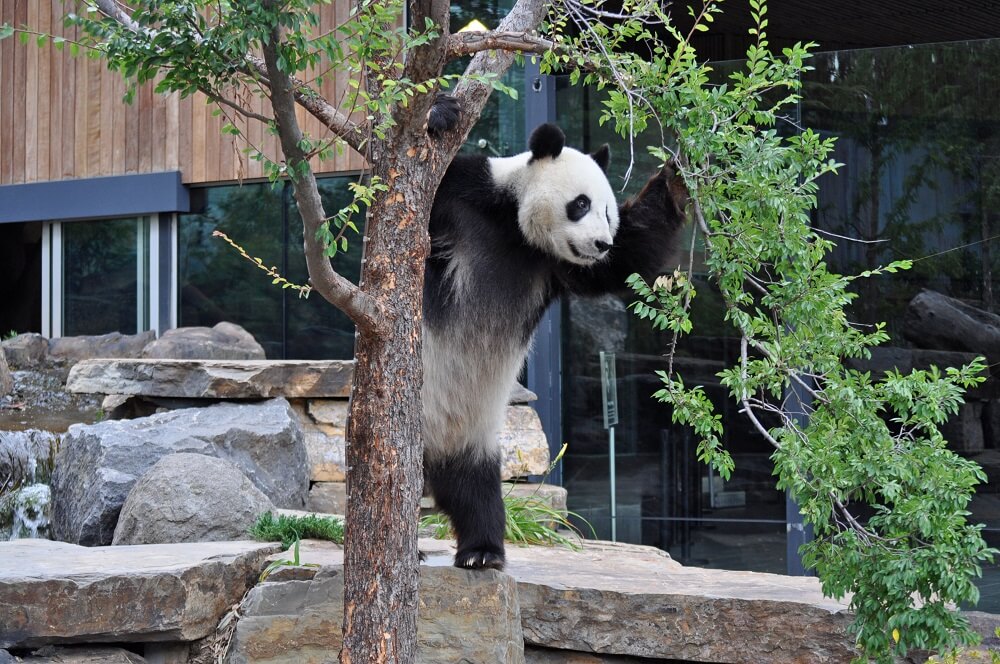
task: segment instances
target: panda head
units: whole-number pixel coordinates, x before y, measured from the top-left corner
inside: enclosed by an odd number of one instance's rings
[[[494,160],[494,173],[513,187],[518,203],[518,225],[528,243],[564,261],[583,266],[593,265],[607,257],[619,224],[618,205],[606,174],[610,154],[606,145],[591,156],[565,146],[565,137],[560,128],[552,124],[543,124],[533,132],[529,141],[530,152],[508,159]]]

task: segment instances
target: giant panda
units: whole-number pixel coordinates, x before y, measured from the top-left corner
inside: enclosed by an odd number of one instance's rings
[[[431,248],[426,264],[423,298],[423,416],[425,487],[450,519],[457,538],[456,567],[503,569],[505,516],[501,492],[501,454],[497,437],[512,386],[526,359],[535,329],[548,305],[563,293],[594,295],[623,289],[626,277],[635,271],[649,277],[666,268],[683,221],[684,189],[681,180],[668,168],[655,175],[635,199],[619,206],[606,174],[609,158],[607,145],[590,155],[565,146],[565,135],[555,124],[542,124],[530,136],[528,152],[509,157],[458,155],[446,171],[433,202],[429,225]]]

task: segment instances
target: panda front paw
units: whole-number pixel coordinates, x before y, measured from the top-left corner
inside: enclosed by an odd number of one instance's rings
[[[503,551],[498,551],[491,549],[468,549],[466,550],[460,550],[456,555],[454,564],[456,567],[468,569],[494,569],[502,571],[505,565],[505,556]]]
[[[427,133],[433,137],[439,137],[457,125],[461,114],[461,108],[456,98],[444,93],[438,93],[433,105],[428,113],[427,124]]]

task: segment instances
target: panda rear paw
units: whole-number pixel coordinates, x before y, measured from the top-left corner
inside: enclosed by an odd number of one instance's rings
[[[491,549],[465,549],[460,551],[456,554],[454,566],[467,569],[490,569],[503,570],[505,563],[505,556],[502,550],[498,551]]]

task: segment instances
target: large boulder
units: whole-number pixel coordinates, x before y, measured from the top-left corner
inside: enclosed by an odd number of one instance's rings
[[[265,351],[249,332],[239,325],[228,322],[221,322],[212,327],[185,327],[168,330],[159,338],[149,343],[143,350],[140,357],[159,359],[216,359],[243,360],[266,359]]]
[[[200,454],[174,453],[160,459],[136,482],[123,505],[114,534],[113,545],[124,545],[236,540],[243,539],[259,515],[275,508],[267,496],[256,487],[236,465],[226,460]]]
[[[60,540],[92,546],[111,543],[122,505],[138,479],[163,456],[180,452],[189,452],[221,458],[233,462],[277,507],[300,508],[305,505],[309,481],[306,451],[298,421],[285,399],[276,399],[257,403],[237,404],[229,403],[166,412],[139,419],[107,421],[91,425],[74,425],[64,437],[57,456],[52,480],[53,494],[53,535]]]
[[[138,358],[145,347],[156,338],[155,332],[150,330],[134,335],[124,335],[118,332],[101,335],[53,338],[49,342],[49,356],[54,359],[74,363],[81,360],[99,358]]]
[[[44,361],[49,351],[49,341],[41,335],[36,333],[25,333],[4,341],[0,345],[8,363],[15,369],[26,369],[34,367]]]

